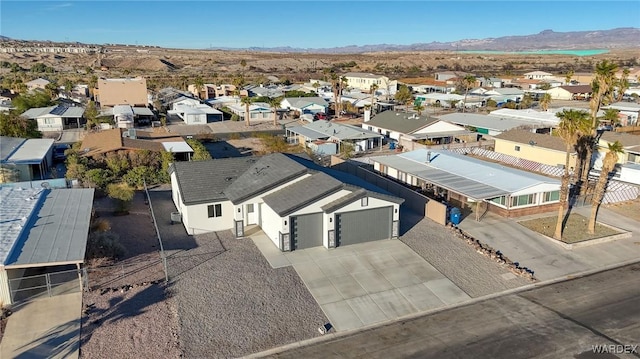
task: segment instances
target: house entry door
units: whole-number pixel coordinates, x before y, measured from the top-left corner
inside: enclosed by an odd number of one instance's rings
[[[247,214],[247,225],[257,224],[258,222],[257,213],[255,210],[255,206],[252,202],[251,204],[247,204],[246,210]]]

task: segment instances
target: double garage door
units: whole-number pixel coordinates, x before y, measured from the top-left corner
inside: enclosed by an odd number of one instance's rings
[[[392,216],[393,206],[350,212],[336,214],[335,223],[336,246],[340,246],[391,238]],[[323,246],[322,238],[324,230],[322,223],[322,213],[317,213],[290,217],[290,230],[292,245],[292,250]]]
[[[378,208],[373,209],[341,213],[336,215],[336,245],[339,246],[366,242],[384,239],[388,239],[391,237],[392,221],[392,214],[393,206],[388,207]]]

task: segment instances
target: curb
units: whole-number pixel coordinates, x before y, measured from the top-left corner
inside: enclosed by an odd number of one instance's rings
[[[325,342],[349,336],[354,334],[380,328],[398,322],[415,319],[425,316],[449,310],[516,293],[524,292],[541,287],[587,276],[635,264],[640,263],[640,258],[613,264],[598,268],[566,275],[561,277],[531,284],[471,299],[467,301],[425,311],[414,313],[401,317],[373,324],[356,329],[345,331],[326,334],[322,336],[304,340],[298,342],[287,344],[260,352],[241,357],[244,358],[261,358],[274,355],[295,349]]]

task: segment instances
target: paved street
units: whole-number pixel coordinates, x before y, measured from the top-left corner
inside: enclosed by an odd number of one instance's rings
[[[481,222],[476,222],[471,216],[466,218],[460,223],[459,227],[481,241],[504,253],[507,257],[533,270],[536,278],[542,281],[559,278],[585,271],[594,270],[618,263],[622,263],[640,258],[640,223],[624,216],[620,216],[602,207],[599,212],[598,221],[604,223],[633,232],[631,238],[621,239],[609,242],[571,249],[567,249],[517,223],[526,218],[511,219],[503,218],[488,212]],[[583,207],[573,211],[588,218],[591,207]],[[553,214],[543,214],[537,216],[548,216]]]
[[[638,283],[640,263],[617,269],[491,299],[349,335],[336,334],[313,340],[306,346],[291,346],[290,350],[278,353],[274,351],[262,353],[255,356],[281,358],[312,358],[321,357],[354,358],[472,358],[639,358],[640,347],[636,347],[636,352],[611,355],[593,354],[592,345],[607,345],[632,346],[640,344],[640,287]]]
[[[250,236],[272,267],[283,267],[292,265],[337,331],[351,330],[425,311],[435,309],[469,300],[469,296],[455,284],[399,240],[381,240],[351,245],[328,250],[323,247],[312,248],[285,253],[279,251],[271,241],[261,230]]]

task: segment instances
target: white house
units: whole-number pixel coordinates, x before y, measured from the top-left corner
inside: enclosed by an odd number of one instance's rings
[[[21,116],[37,122],[39,131],[45,132],[52,131],[60,131],[71,128],[80,128],[87,122],[82,118],[85,110],[83,107],[68,107],[60,105],[52,106],[40,108],[32,108],[24,112]]]
[[[313,114],[322,112],[326,114],[329,105],[327,101],[320,97],[297,97],[293,98],[284,98],[280,104],[280,108],[287,109],[291,111],[296,111],[301,114]]]
[[[464,100],[464,95],[453,94],[437,93],[428,93],[426,94],[420,94],[415,97],[420,103],[429,104],[427,105],[437,106],[445,108],[451,108],[453,103]]]
[[[362,128],[371,131],[376,132],[391,139],[398,140],[403,137],[426,139],[431,139],[445,143],[450,143],[452,138],[457,135],[467,134],[468,132],[464,127],[458,126],[450,123],[426,116],[393,111],[385,111],[378,114],[369,121],[362,123]]]
[[[54,139],[29,139],[0,136],[0,168],[13,174],[11,182],[17,182],[39,180],[44,180],[48,177],[48,173],[53,163],[53,151]]]
[[[553,74],[547,72],[541,71],[533,71],[523,74],[524,78],[531,80],[537,80],[548,79],[553,78]]]
[[[382,75],[378,75],[370,73],[354,72],[349,72],[344,75],[347,81],[347,87],[357,89],[364,91],[371,91],[371,86],[375,84],[379,89],[383,89],[388,87],[389,82],[389,78]]]
[[[186,230],[190,234],[231,229],[239,237],[243,237],[246,227],[259,226],[281,251],[323,246],[329,248],[368,241],[394,238],[398,236],[399,224],[399,208],[403,200],[388,194],[355,177],[316,165],[312,162],[290,155],[272,154],[259,158],[231,158],[192,162],[177,162],[171,165],[172,196]]]
[[[553,100],[586,100],[590,98],[592,94],[592,89],[591,85],[574,85],[572,86],[560,86],[547,90],[546,92],[551,95]]]
[[[616,102],[607,106],[603,106],[603,109],[614,109],[619,111],[619,118],[621,126],[633,126],[638,124],[638,120],[640,113],[640,104],[635,103],[631,102]]]
[[[249,107],[250,121],[268,120],[273,120],[273,110],[267,103],[255,102],[257,103],[252,103]],[[239,116],[243,120],[244,120],[246,108],[246,105],[239,103],[232,104],[228,104],[227,107],[231,112]]]
[[[186,125],[197,124],[205,124],[209,122],[222,121],[223,119],[223,113],[205,104],[200,103],[198,100],[185,98],[172,104],[172,110],[168,110],[168,114],[175,114],[184,121]]]
[[[310,147],[315,150],[318,144],[326,144],[321,148],[325,154],[332,154],[339,153],[345,143],[350,144],[355,152],[365,151],[373,148],[377,145],[382,147],[382,137],[379,133],[367,130],[353,125],[327,121],[325,120],[318,120],[303,126],[295,126],[286,128],[286,135],[289,143],[298,143],[302,144],[306,147]],[[330,144],[333,144],[333,150],[329,149]]]

